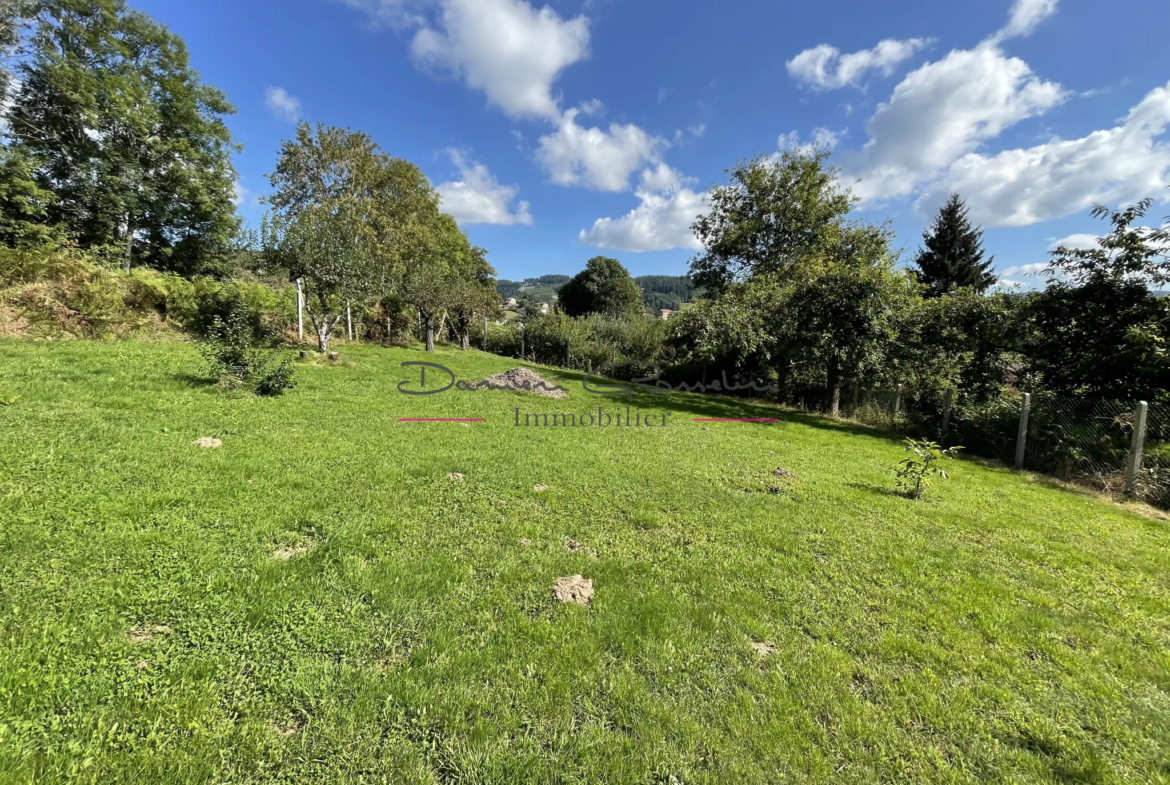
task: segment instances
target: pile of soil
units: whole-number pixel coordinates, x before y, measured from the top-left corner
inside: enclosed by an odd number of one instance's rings
[[[558,578],[554,583],[552,589],[553,600],[563,603],[571,603],[589,606],[594,592],[592,580],[583,578],[580,574],[574,576]]]
[[[556,386],[527,368],[516,368],[488,378],[481,382],[482,387],[489,389],[498,388],[504,388],[530,392],[545,397],[561,399],[566,397],[566,392],[562,389],[552,389]]]

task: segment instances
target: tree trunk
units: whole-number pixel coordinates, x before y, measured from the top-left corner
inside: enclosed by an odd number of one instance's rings
[[[327,354],[329,346],[330,334],[330,330],[328,326],[328,317],[322,319],[321,323],[317,327],[319,351],[323,354]]]
[[[134,228],[128,213],[127,218],[127,238],[125,258],[123,265],[123,269],[125,273],[129,273],[131,269],[134,238]]]
[[[829,378],[829,384],[826,403],[826,409],[829,415],[835,418],[839,415],[840,407],[840,394],[843,383],[842,374],[838,371],[830,371]]]
[[[786,405],[789,401],[789,391],[788,389],[791,366],[787,357],[783,357],[777,367],[778,390],[777,395],[778,402]]]
[[[461,347],[465,351],[470,349],[470,338],[469,329],[465,328],[462,332]]]
[[[434,345],[435,326],[434,323],[434,316],[427,315],[422,318],[425,328],[426,351],[432,354],[435,350]]]

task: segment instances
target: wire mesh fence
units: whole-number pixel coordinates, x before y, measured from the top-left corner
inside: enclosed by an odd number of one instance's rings
[[[905,430],[911,428],[916,420],[909,405],[911,398],[908,391],[900,387],[892,388],[872,388],[857,386],[843,390],[842,410],[844,415],[852,419],[872,426],[894,430]]]
[[[1073,481],[1108,492],[1118,493],[1125,491],[1126,479],[1125,468],[1133,436],[1133,415],[1135,407],[1132,403],[1065,396],[1040,395],[1032,403],[1025,452],[1024,468],[1043,472],[1064,480]]]

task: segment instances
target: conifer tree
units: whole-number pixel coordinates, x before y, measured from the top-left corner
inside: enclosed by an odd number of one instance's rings
[[[917,280],[928,287],[927,296],[939,296],[959,288],[969,288],[981,294],[996,283],[997,278],[991,271],[994,259],[989,257],[985,262],[982,244],[982,230],[971,226],[966,206],[957,193],[952,193],[946,204],[941,208],[930,229],[923,234],[925,247],[915,260]]]

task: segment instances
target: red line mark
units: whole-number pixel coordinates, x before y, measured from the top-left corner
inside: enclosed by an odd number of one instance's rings
[[[694,422],[779,422],[779,419],[767,419],[761,418],[757,419],[745,418],[715,418],[707,419],[695,418]]]
[[[442,418],[400,418],[399,422],[486,422],[486,419],[464,419]]]

